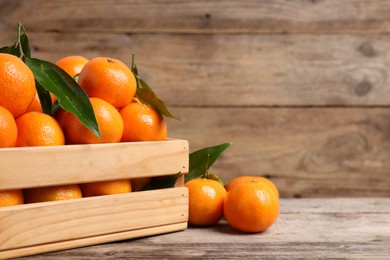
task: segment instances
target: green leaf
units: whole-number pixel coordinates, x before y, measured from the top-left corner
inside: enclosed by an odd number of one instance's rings
[[[214,180],[220,183],[221,185],[225,187],[226,186],[225,182],[217,175],[208,173],[207,174],[206,178]]]
[[[7,53],[15,56],[19,56],[19,52],[18,48],[14,45],[10,46],[7,46],[0,48],[0,53]]]
[[[232,145],[232,143],[224,143],[219,145],[211,147],[204,148],[200,150],[194,152],[189,155],[189,173],[185,177],[185,182],[188,182],[189,180],[197,178],[208,172],[209,169],[218,158],[223,151]]]
[[[198,178],[208,172],[209,169],[218,158],[223,151],[232,145],[232,143],[225,143],[216,146],[210,147],[205,148],[194,152],[189,155],[189,173],[185,175],[185,183],[192,179]],[[179,173],[174,175],[153,178],[151,183],[146,187],[147,190],[167,188],[173,188],[179,175]],[[215,180],[225,186],[225,184],[219,176],[212,174],[207,173],[207,178]]]
[[[179,173],[176,173],[178,174],[168,176],[156,177],[152,178],[152,181],[143,189],[146,190],[162,189],[169,188],[173,188],[179,175]]]
[[[52,113],[52,100],[49,92],[36,80],[35,81],[36,89],[38,94],[42,109],[42,112],[46,114],[51,115]]]
[[[63,109],[72,113],[78,118],[80,122],[92,131],[96,136],[101,137],[101,136],[93,109],[88,97],[82,88],[64,71],[53,63],[35,58],[26,58],[25,61],[28,66],[32,71],[37,82],[47,90],[55,95],[59,104]]]
[[[135,62],[135,56],[133,52],[132,57],[132,63],[131,70],[133,73],[136,79],[137,84],[137,88],[140,85],[139,80],[139,76],[137,75],[139,75],[137,66]]]
[[[25,57],[30,58],[31,58],[31,54],[29,42],[28,37],[26,33],[25,29],[19,21],[18,26],[18,40],[17,40],[20,45],[22,50]]]
[[[143,103],[149,104],[151,106],[158,112],[162,115],[171,118],[179,120],[181,120],[169,112],[169,111],[162,100],[157,97],[157,96],[149,86],[141,79],[140,81],[142,85],[146,85],[150,88],[145,87],[139,88],[137,88],[136,95],[137,98]]]
[[[171,113],[170,112],[164,103],[155,93],[148,83],[146,83],[143,79],[139,77],[138,70],[137,66],[135,62],[135,56],[133,53],[132,58],[132,64],[131,69],[136,79],[137,86],[136,95],[135,95],[141,102],[149,105],[153,107],[157,112],[166,117],[175,119],[180,120],[180,119],[176,117]]]
[[[52,109],[51,114],[53,114],[57,112],[60,108],[59,103],[58,105],[58,100],[56,100],[52,106]]]

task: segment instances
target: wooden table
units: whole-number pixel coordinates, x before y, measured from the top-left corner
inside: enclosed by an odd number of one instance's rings
[[[390,259],[390,198],[333,198],[331,199],[281,199],[281,211],[277,222],[267,232],[256,234],[246,234],[238,232],[230,228],[224,220],[214,227],[204,228],[195,228],[191,227],[184,231],[150,237],[117,242],[39,255],[25,258],[40,259],[101,259],[107,258],[116,259],[120,258],[139,259],[155,258],[160,259],[185,258],[215,258],[219,259],[238,258],[248,259],[261,258],[290,258],[345,258]]]

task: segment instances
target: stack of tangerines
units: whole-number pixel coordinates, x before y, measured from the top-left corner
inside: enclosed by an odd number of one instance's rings
[[[72,144],[83,144],[165,140],[167,135],[167,127],[163,117],[151,107],[141,103],[134,97],[136,92],[136,80],[131,70],[120,60],[104,57],[100,57],[89,60],[80,56],[68,56],[55,63],[75,79],[78,74],[78,82],[90,99],[102,138],[97,137],[78,120],[73,114],[61,109],[53,115],[43,114],[36,88],[34,75],[24,62],[16,56],[0,53],[0,147],[46,146]],[[132,191],[132,185],[130,180],[119,180],[102,182],[27,189],[21,190],[0,191],[0,206],[46,201],[85,197],[128,192]],[[133,180],[133,190],[139,190],[147,183],[148,179]],[[52,96],[53,102],[56,98]]]
[[[189,190],[189,223],[194,226],[208,226],[216,224],[225,216],[228,224],[239,231],[253,233],[266,231],[276,221],[279,211],[279,192],[273,182],[266,178],[258,176],[241,176],[234,179],[225,187],[218,181],[204,177],[199,178],[188,181],[185,185]]]

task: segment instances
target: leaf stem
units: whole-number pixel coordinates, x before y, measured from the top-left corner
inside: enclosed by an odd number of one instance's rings
[[[134,72],[133,68],[135,67],[135,55],[136,54],[132,53],[132,66],[131,67],[133,72]]]
[[[16,43],[18,50],[19,48],[20,54],[19,58],[23,60],[24,60],[25,56],[25,54],[24,54],[21,42],[21,28],[23,27],[20,21],[19,20],[18,25],[17,39]]]
[[[138,70],[137,66],[135,62],[135,55],[136,54],[132,53],[132,61],[131,70],[133,73],[135,77],[136,81],[136,87],[138,90],[141,86],[140,79],[141,81],[141,79],[138,74]]]
[[[204,178],[208,179],[209,177],[209,173],[208,169],[209,171],[209,165],[210,155],[208,152],[207,157],[207,158],[205,166],[205,171],[203,175],[202,174],[202,178]]]

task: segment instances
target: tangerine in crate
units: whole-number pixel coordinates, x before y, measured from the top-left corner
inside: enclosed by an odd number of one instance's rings
[[[133,142],[121,141],[124,129],[124,121],[118,110],[130,103],[140,88],[144,88],[138,96],[164,116],[172,116],[145,81],[139,86],[140,78],[133,58],[132,70],[119,60],[101,57],[89,61],[81,57],[70,57],[57,62],[58,66],[48,61],[32,58],[24,27],[19,23],[17,40],[14,45],[2,47],[0,57],[0,109],[0,163],[2,170],[0,177],[0,258],[11,258],[125,239],[158,234],[186,229],[188,217],[188,190],[184,186],[184,175],[189,169],[188,141],[166,138],[166,127],[158,139],[147,138]],[[158,176],[164,176],[177,181],[168,183],[170,188],[132,192],[131,179],[144,180]],[[3,143],[3,137],[9,141]],[[144,186],[146,182],[136,188]]]
[[[159,141],[124,143],[93,144],[38,147],[4,148],[0,149],[0,162],[4,174],[0,174],[0,191],[83,183],[172,175],[180,173],[174,188],[161,189],[57,201],[51,201],[11,206],[0,207],[0,258],[10,258],[60,250],[113,241],[183,230],[187,228],[188,212],[188,190],[184,186],[184,174],[188,172],[188,144],[187,140],[169,139],[164,141]]]

